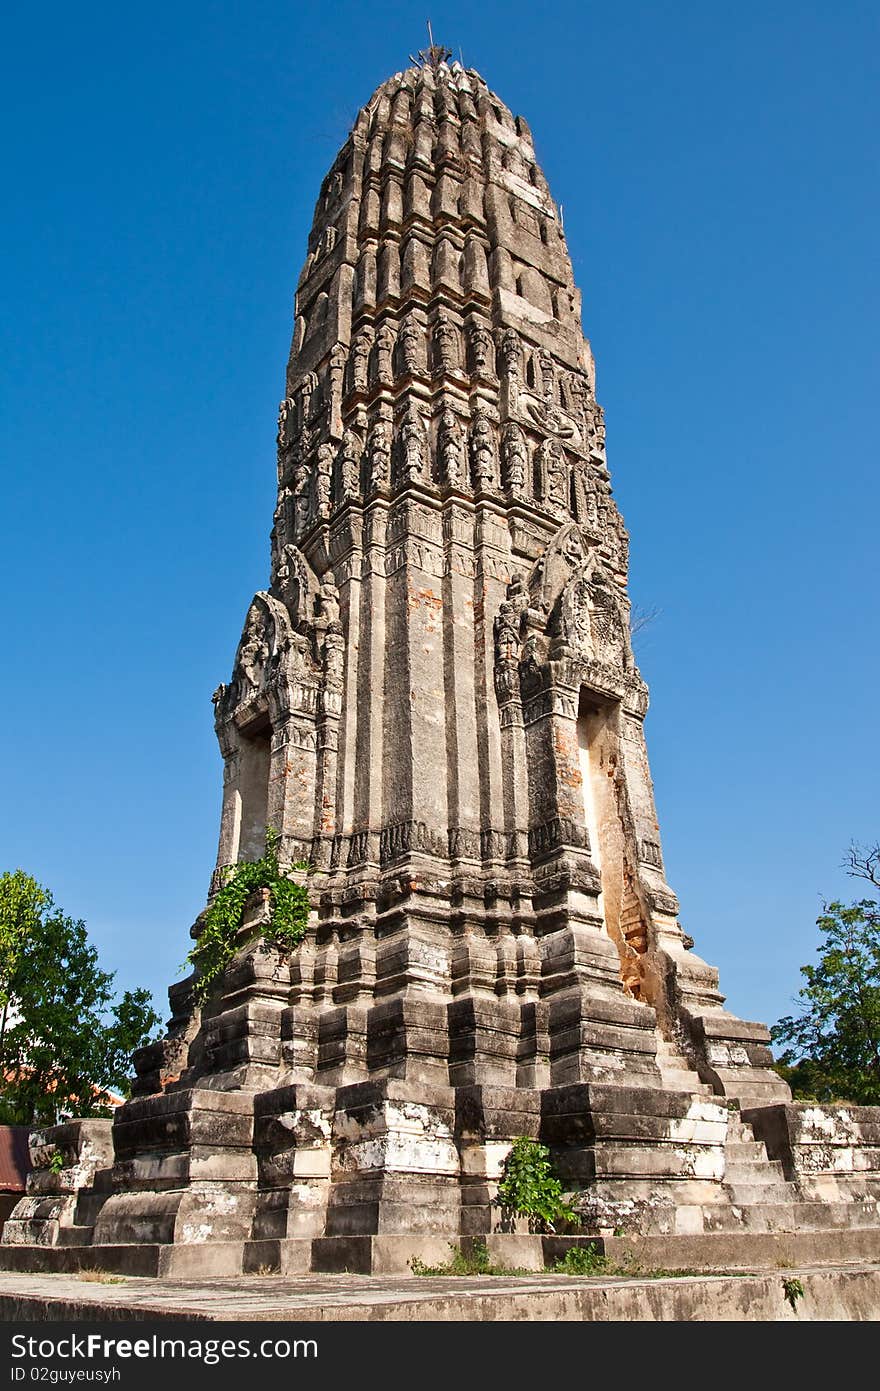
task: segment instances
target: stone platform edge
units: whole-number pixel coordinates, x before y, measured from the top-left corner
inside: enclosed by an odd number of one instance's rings
[[[790,1268],[738,1274],[692,1274],[664,1277],[588,1278],[551,1275],[530,1277],[374,1277],[324,1276],[280,1280],[276,1277],[244,1277],[198,1281],[127,1278],[116,1284],[91,1285],[73,1277],[0,1274],[0,1320],[10,1322],[195,1320],[202,1321],[329,1323],[355,1321],[640,1321],[644,1322],[875,1321],[880,1317],[880,1265],[851,1266],[834,1268]],[[799,1282],[804,1294],[793,1301],[786,1293],[787,1282]]]

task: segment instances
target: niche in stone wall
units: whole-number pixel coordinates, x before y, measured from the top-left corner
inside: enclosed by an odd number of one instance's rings
[[[641,922],[641,909],[634,891],[632,868],[634,861],[625,819],[619,765],[619,708],[616,702],[604,700],[582,687],[577,724],[579,759],[583,787],[585,820],[590,840],[592,858],[601,877],[600,907],[607,930],[617,945],[624,984],[636,996],[641,995],[641,974],[638,960],[639,950],[636,939],[631,939],[631,929]]]
[[[265,851],[265,835],[268,817],[271,740],[271,730],[268,721],[262,726],[240,735],[238,767],[239,833],[236,860],[257,860]]]

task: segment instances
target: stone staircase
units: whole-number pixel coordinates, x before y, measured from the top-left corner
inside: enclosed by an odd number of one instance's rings
[[[704,1213],[706,1230],[740,1230],[769,1233],[839,1233],[846,1228],[880,1228],[880,1204],[868,1190],[856,1199],[844,1193],[819,1198],[804,1193],[800,1185],[786,1178],[781,1161],[769,1159],[764,1142],[756,1139],[751,1125],[734,1112],[730,1116],[725,1154],[726,1163],[723,1186],[730,1200],[729,1209],[714,1214],[708,1208]]]
[[[880,1201],[870,1184],[854,1185],[851,1179],[842,1192],[833,1181],[822,1195],[804,1189],[800,1183],[786,1177],[782,1162],[769,1156],[765,1143],[756,1137],[751,1124],[743,1119],[738,1109],[729,1110],[723,1177],[714,1201],[702,1201],[702,1231],[705,1238],[712,1234],[789,1234],[793,1240],[828,1239],[832,1244],[840,1241],[849,1228],[858,1230],[863,1237],[847,1238],[860,1244],[870,1231],[880,1236]],[[681,1049],[673,1041],[658,1037],[656,1061],[663,1089],[687,1092],[695,1098],[722,1101],[702,1079]]]
[[[103,1192],[96,1194],[90,1190],[78,1194],[70,1223],[62,1223],[59,1228],[56,1246],[61,1247],[85,1247],[91,1245],[94,1239],[94,1230],[95,1222],[106,1196]]]
[[[631,1081],[575,1083],[546,1090],[479,1086],[433,1089],[434,1111],[423,1118],[426,1085],[393,1078],[341,1092],[304,1082],[249,1098],[243,1093],[170,1093],[162,1097],[169,1152],[142,1154],[137,1102],[117,1122],[114,1148],[108,1121],[77,1121],[40,1135],[27,1194],[6,1226],[0,1266],[18,1271],[100,1269],[138,1275],[223,1276],[270,1268],[285,1273],[333,1270],[376,1272],[405,1269],[413,1254],[438,1265],[447,1258],[450,1240],[486,1239],[492,1259],[511,1267],[541,1269],[571,1245],[597,1244],[616,1262],[634,1258],[646,1269],[737,1269],[880,1260],[880,1112],[872,1108],[788,1104],[740,1112],[739,1103],[705,1084],[675,1042],[657,1039],[655,1071],[634,1070]],[[493,1199],[508,1141],[518,1135],[540,1136],[551,1148],[565,1190],[580,1194],[581,1234],[542,1235],[504,1225]],[[422,1143],[429,1162],[419,1188],[402,1187],[394,1170],[379,1180],[399,1224],[388,1232],[366,1230],[379,1187],[374,1176],[350,1178],[345,1145],[397,1154]],[[118,1160],[149,1174],[148,1207],[131,1213],[113,1185],[109,1157],[115,1147]],[[199,1186],[183,1189],[167,1183],[185,1167],[199,1176]],[[210,1238],[180,1240],[177,1233],[213,1221]],[[59,1174],[48,1166],[60,1149],[66,1162]]]
[[[713,1093],[709,1085],[701,1081],[699,1075],[686,1056],[674,1043],[658,1035],[656,1059],[663,1089],[667,1090],[687,1092],[694,1095],[710,1097]]]
[[[765,1231],[781,1230],[794,1231],[799,1229],[795,1211],[802,1204],[797,1186],[786,1179],[781,1161],[769,1159],[764,1143],[756,1139],[751,1126],[733,1110],[728,1120],[728,1135],[725,1147],[725,1168],[722,1186],[730,1201],[726,1226]]]
[[[751,1126],[742,1120],[737,1112],[731,1112],[728,1124],[728,1136],[725,1148],[725,1169],[724,1184],[733,1203],[737,1205],[776,1203],[791,1204],[795,1187],[786,1180],[781,1162],[769,1158],[764,1143],[756,1140]]]

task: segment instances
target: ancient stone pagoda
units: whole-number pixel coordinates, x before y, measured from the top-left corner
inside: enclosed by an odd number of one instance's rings
[[[4,1235],[5,1262],[182,1271],[404,1269],[413,1256],[445,1260],[449,1242],[483,1235],[512,1265],[536,1264],[565,1238],[538,1234],[493,1203],[502,1162],[517,1135],[546,1142],[584,1220],[572,1237],[635,1233],[675,1265],[801,1257],[834,1226],[836,1259],[877,1249],[877,1121],[869,1110],[798,1109],[770,1065],[767,1029],[726,1012],[715,971],[691,951],[665,871],[643,732],[649,694],[632,656],[627,588],[628,537],[611,492],[603,418],[561,221],[535,156],[531,133],[475,74],[435,50],[382,85],[363,109],[321,188],[296,294],[295,325],[278,433],[278,484],[269,586],[251,601],[230,682],[214,694],[225,772],[218,869],[262,854],[267,825],[281,832],[283,864],[305,863],[313,913],[307,940],[288,956],[253,935],[268,910],[255,900],[237,959],[208,1007],[193,1009],[189,981],[173,987],[169,1037],[138,1055],[135,1095],[110,1122],[78,1123],[36,1143],[37,1175]],[[67,1157],[60,1176],[39,1158],[57,1148]]]

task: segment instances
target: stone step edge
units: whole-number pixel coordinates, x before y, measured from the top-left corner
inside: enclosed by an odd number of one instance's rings
[[[689,1234],[650,1234],[626,1237],[589,1236],[565,1237],[491,1233],[482,1238],[445,1234],[356,1235],[303,1239],[311,1245],[311,1273],[407,1273],[414,1257],[435,1265],[449,1260],[451,1247],[485,1240],[492,1260],[517,1268],[542,1270],[571,1246],[591,1246],[622,1266],[633,1259],[644,1270],[671,1269],[681,1270],[770,1269],[799,1264],[826,1267],[867,1260],[880,1263],[880,1227],[826,1228],[793,1232],[718,1231]],[[90,1270],[127,1275],[201,1278],[239,1276],[247,1263],[252,1274],[274,1243],[234,1241],[186,1245],[128,1244],[81,1247],[0,1246],[0,1270],[22,1273],[74,1273]],[[292,1251],[299,1238],[278,1239],[277,1245]]]
[[[843,1269],[801,1267],[728,1276],[710,1272],[672,1279],[558,1276],[409,1281],[404,1286],[394,1279],[371,1277],[353,1284],[343,1276],[309,1282],[282,1281],[276,1291],[264,1282],[247,1283],[244,1303],[225,1288],[215,1293],[208,1284],[200,1292],[197,1317],[208,1322],[235,1318],[297,1322],[427,1321],[634,1322],[748,1322],[869,1321],[880,1304],[880,1269],[857,1263]],[[0,1319],[9,1321],[84,1322],[107,1319],[180,1321],[194,1316],[190,1293],[171,1282],[158,1283],[155,1295],[141,1284],[129,1290],[123,1284],[108,1292],[88,1283],[74,1289],[71,1282],[34,1279],[27,1290],[10,1290],[0,1279]],[[784,1278],[798,1278],[805,1292],[794,1310],[786,1297]]]
[[[0,1271],[24,1273],[76,1273],[89,1270],[133,1276],[233,1276],[241,1273],[245,1243],[241,1241],[184,1244],[128,1243],[109,1245],[35,1246],[0,1244]]]

